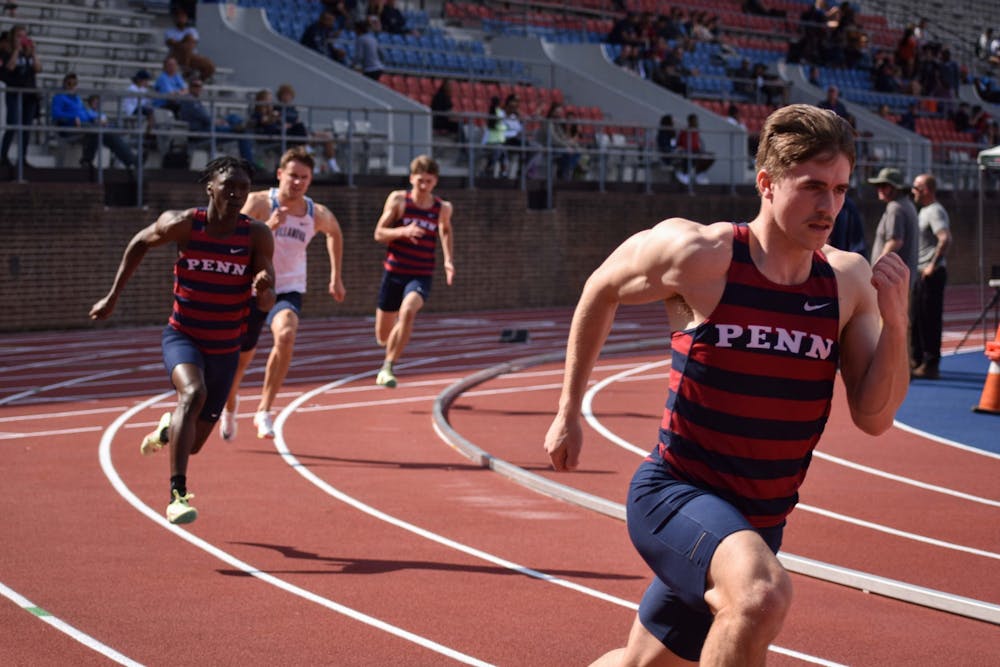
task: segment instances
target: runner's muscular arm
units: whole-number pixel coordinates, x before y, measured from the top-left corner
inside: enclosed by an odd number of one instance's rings
[[[866,261],[849,253],[830,253],[831,263],[838,267],[838,286],[849,305],[849,313],[840,335],[840,370],[847,392],[847,398],[853,422],[866,433],[877,435],[891,427],[895,414],[905,397],[909,387],[908,321],[909,270],[896,252],[883,255],[869,271]],[[841,260],[837,255],[843,255],[846,261]]]
[[[250,233],[251,243],[251,269],[253,273],[253,289],[256,294],[256,304],[258,309],[266,312],[272,308],[276,300],[276,295],[274,291],[275,275],[273,264],[273,258],[274,242],[272,233],[266,224],[257,220],[252,220]]]
[[[402,218],[405,210],[406,190],[397,190],[390,193],[386,200],[383,211],[376,225],[374,236],[376,243],[388,244],[395,240],[408,238],[414,242],[426,233],[419,225],[407,225],[399,227],[392,226]]]
[[[326,234],[326,245],[330,263],[330,279],[327,292],[338,302],[343,302],[346,292],[342,278],[343,237],[341,228],[337,219],[328,208],[320,204],[315,205],[315,215],[316,229]]]
[[[671,219],[660,223],[652,229],[637,233],[619,246],[587,280],[574,314],[568,339],[564,379],[557,414],[547,433],[544,445],[556,470],[572,470],[577,467],[582,446],[581,404],[591,372],[611,328],[619,304],[639,304],[665,300],[677,294],[682,280],[681,272],[688,274],[683,280],[699,281],[697,262],[692,261],[706,248],[700,225],[683,219]]]
[[[175,242],[182,247],[190,237],[191,223],[191,209],[164,211],[157,220],[135,234],[126,247],[111,288],[107,295],[94,304],[90,312],[90,319],[103,320],[111,316],[117,301],[126,284],[134,273],[149,249],[171,242]]]
[[[443,253],[445,273],[447,285],[452,285],[455,271],[453,259],[453,228],[451,222],[453,210],[451,203],[447,201],[443,201],[438,222],[438,231],[441,241],[441,245]]]

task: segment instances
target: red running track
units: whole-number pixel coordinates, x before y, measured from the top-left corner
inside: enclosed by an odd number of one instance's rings
[[[446,445],[432,425],[433,404],[444,389],[484,367],[564,348],[569,311],[422,315],[395,391],[372,386],[381,355],[372,340],[372,322],[358,319],[304,322],[291,375],[279,400],[278,440],[256,440],[249,418],[257,399],[263,353],[252,367],[242,394],[241,434],[230,444],[213,435],[203,453],[192,459],[189,478],[201,516],[187,529],[169,527],[161,518],[167,498],[167,459],[138,455],[138,442],[173,400],[159,359],[159,328],[0,336],[0,439],[6,470],[0,517],[1,665],[129,664],[581,665],[623,642],[649,575],[618,520],[530,490],[471,461]],[[999,459],[950,448],[896,429],[881,438],[865,437],[848,424],[841,396],[786,533],[785,552],[1000,605]],[[796,574],[793,611],[771,654],[771,664],[1000,665],[1000,629],[996,625]],[[482,449],[526,470],[619,503],[640,456],[590,429],[580,472],[551,474],[541,444],[559,394],[560,365],[548,363],[496,377],[460,395],[448,413],[453,429]],[[596,381],[623,374],[594,396],[595,426],[642,451],[651,447],[664,394],[665,375],[661,351],[605,357],[594,375]],[[654,309],[628,309],[621,312],[611,342],[627,343],[664,337],[663,320]],[[844,466],[841,459],[966,494],[961,498]],[[949,339],[953,344],[977,313],[964,305],[949,313]],[[505,327],[530,330],[527,345],[497,342]]]

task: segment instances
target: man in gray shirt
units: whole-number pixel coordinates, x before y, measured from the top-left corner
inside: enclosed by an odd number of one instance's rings
[[[911,363],[914,368],[911,375],[916,378],[935,379],[939,378],[939,364],[941,353],[942,326],[944,291],[947,280],[946,263],[946,253],[951,241],[949,217],[943,206],[936,199],[936,180],[932,174],[919,174],[913,181],[912,191],[915,202],[921,206],[918,216],[919,224],[919,243],[917,279],[913,289],[911,301]]]
[[[878,199],[887,205],[876,229],[870,261],[874,264],[884,253],[895,252],[904,260],[910,270],[911,290],[916,282],[918,258],[918,215],[915,205],[906,195],[907,188],[901,172],[894,168],[883,168],[876,177],[868,179],[869,184],[877,185]]]

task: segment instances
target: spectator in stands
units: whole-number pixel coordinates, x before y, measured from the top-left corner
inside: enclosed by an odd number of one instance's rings
[[[90,128],[107,125],[107,118],[97,111],[87,106],[77,92],[78,78],[75,73],[67,73],[62,81],[63,91],[52,96],[50,115],[52,122],[59,127],[68,128]],[[82,141],[83,151],[80,166],[93,168],[93,161],[97,151],[99,138],[111,151],[115,157],[127,167],[135,167],[136,157],[124,140],[121,134],[112,132],[92,133],[71,132],[67,130],[59,132],[61,137],[68,138],[78,138]]]
[[[970,124],[978,142],[986,134],[991,117],[987,111],[980,105],[974,105],[971,110],[970,117]]]
[[[167,55],[163,63],[163,69],[152,86],[156,92],[167,97],[160,98],[153,100],[153,106],[167,108],[176,115],[179,109],[179,97],[189,94],[187,83],[180,71],[179,64],[175,57]]]
[[[566,180],[571,179],[581,159],[580,145],[576,133],[576,126],[567,124],[565,107],[557,102],[552,102],[546,116],[546,121],[538,130],[535,141],[539,145],[545,148],[551,148],[556,168],[556,177],[560,180]]]
[[[656,136],[656,143],[660,156],[660,160],[664,165],[672,167],[680,166],[674,155],[677,145],[677,140],[673,117],[669,114],[665,114],[661,116]]]
[[[526,170],[533,162],[534,155],[528,149],[535,145],[527,138],[521,115],[520,99],[516,94],[512,93],[505,98],[503,109],[504,135],[503,145],[513,149],[518,157],[519,171]]]
[[[276,93],[277,103],[276,107],[281,115],[283,129],[285,136],[291,138],[293,137],[305,139],[309,134],[304,123],[301,119],[298,111],[294,104],[295,94],[294,88],[289,84],[281,84],[278,88]]]
[[[241,157],[249,162],[253,163],[253,146],[252,141],[242,136],[246,129],[246,120],[237,113],[229,113],[224,117],[213,117],[212,113],[205,105],[201,98],[204,85],[200,79],[194,78],[189,83],[189,93],[180,99],[179,104],[178,118],[187,123],[190,130],[197,133],[208,133],[213,130],[223,136],[218,139],[223,140],[233,139],[233,135],[239,136],[236,140]]]
[[[395,0],[385,0],[382,4],[381,10],[378,15],[380,20],[383,31],[392,34],[408,34],[413,31],[408,27],[405,15],[396,6]]]
[[[5,93],[6,121],[7,125],[31,125],[39,114],[39,98],[37,93],[8,90],[12,88],[37,88],[36,74],[42,70],[41,62],[37,56],[34,42],[29,38],[27,28],[22,25],[15,25],[6,33],[6,39],[0,45],[0,82],[4,83],[8,89]],[[9,128],[4,132],[0,149],[0,166],[13,167],[8,155],[8,151],[15,138],[18,138],[19,162],[27,164],[26,159],[29,131]]]
[[[620,53],[615,60],[615,64],[643,78],[646,78],[643,64],[640,57],[641,53],[639,47],[629,44],[621,45]]]
[[[871,68],[870,41],[868,35],[862,30],[858,28],[854,28],[847,32],[847,39],[844,49],[844,65],[848,68],[861,68],[867,70]]]
[[[800,40],[796,42],[793,49],[795,58],[789,58],[794,63],[800,59],[813,64],[822,64],[827,47],[828,33],[828,20],[826,0],[814,0],[813,5],[800,14]]]
[[[321,0],[325,11],[329,11],[335,16],[335,27],[341,30],[347,29],[352,31],[354,26],[357,7],[357,2],[354,0],[348,2],[344,0]]]
[[[454,107],[452,95],[452,80],[445,78],[440,83],[431,100],[430,106],[432,113],[432,127],[434,132],[461,141],[461,125],[452,114]]]
[[[909,103],[906,111],[902,114],[897,122],[898,125],[907,129],[912,132],[916,132],[916,120],[918,116],[917,101],[913,101]]]
[[[336,159],[336,147],[332,132],[326,131],[310,130],[301,119],[298,110],[294,104],[296,92],[290,84],[285,83],[280,85],[277,90],[277,97],[279,109],[282,115],[285,133],[286,137],[298,137],[311,143],[318,143],[322,145],[323,160],[317,162],[317,169],[319,173],[339,173],[340,169]]]
[[[918,48],[917,39],[915,35],[915,25],[909,24],[904,29],[903,33],[898,42],[895,51],[895,64],[899,67],[901,76],[905,79],[909,79],[913,77],[916,71]]]
[[[663,59],[653,71],[651,75],[651,81],[679,95],[686,97],[688,93],[688,88],[684,77],[673,60],[669,59]]]
[[[121,100],[121,109],[124,116],[142,115],[149,119],[153,115],[152,104],[152,100],[144,95],[149,92],[149,85],[152,77],[147,70],[141,69],[134,75],[128,88],[128,92],[136,94],[136,97],[123,97]]]
[[[727,107],[726,120],[732,125],[745,131],[747,131],[747,127],[740,117],[740,110],[737,104],[731,102]]]
[[[316,21],[305,28],[300,40],[301,44],[342,64],[346,64],[346,52],[337,46],[335,40],[340,37],[342,29],[337,26],[337,17],[330,11],[324,10]]]
[[[638,14],[634,12],[628,12],[625,16],[614,23],[610,32],[607,37],[607,42],[611,44],[620,45],[629,45],[640,47],[644,44],[639,27],[640,19]]]
[[[359,20],[363,20],[364,16],[361,3],[356,0],[320,0],[325,10],[330,11],[338,18],[338,22],[343,21],[342,28],[353,30],[355,23]]]
[[[992,27],[987,27],[980,35],[975,46],[975,51],[978,57],[983,60],[990,61],[993,56],[994,46],[995,40],[993,36],[994,30]]]
[[[274,104],[274,99],[270,90],[262,89],[255,94],[254,103],[249,116],[248,128],[252,134],[269,135],[280,135],[282,131],[282,116]]]
[[[833,84],[827,87],[827,96],[815,105],[821,108],[831,110],[841,117],[847,119],[849,116],[846,106],[839,100],[839,88]]]
[[[843,205],[835,220],[833,229],[828,240],[829,245],[841,250],[855,252],[868,259],[868,253],[864,221],[854,199],[850,196],[845,196]]]
[[[952,98],[957,97],[962,78],[960,67],[952,58],[950,49],[946,48],[940,50],[938,65],[940,72],[941,81],[947,91],[946,97]]]
[[[962,101],[951,115],[951,119],[953,123],[955,130],[959,132],[969,132],[973,131],[971,124],[970,105],[966,102]]]
[[[996,119],[990,119],[987,123],[986,131],[980,142],[983,148],[988,148],[1000,145],[1000,125]]]
[[[729,76],[733,83],[732,87],[734,92],[749,100],[755,99],[756,95],[756,89],[754,73],[748,58],[742,58],[740,62],[740,66],[730,71]]]
[[[506,137],[506,128],[504,111],[499,96],[493,96],[490,101],[486,123],[486,130],[483,136],[483,143],[490,148],[486,149],[487,159],[483,174],[487,177],[493,177],[495,168],[499,166],[501,176],[506,176],[507,170],[507,154],[503,147]]]
[[[185,11],[189,18],[191,24],[196,23],[196,15],[198,0],[170,0],[169,5],[169,12],[171,16],[176,9],[181,9]]]
[[[872,75],[872,85],[874,90],[878,92],[893,93],[900,92],[903,86],[897,75],[897,68],[891,60],[885,55],[880,55],[876,59]]]
[[[378,18],[374,18],[356,22],[355,27],[357,37],[355,47],[355,54],[353,66],[358,69],[366,76],[376,81],[380,79],[385,68],[381,58],[380,50],[375,33],[379,28]]]
[[[197,52],[199,33],[192,23],[187,10],[180,6],[176,6],[172,12],[174,26],[166,30],[164,35],[169,54],[175,58],[185,76],[191,78],[196,72],[204,81],[210,81],[216,70],[215,64],[208,58]]]
[[[822,88],[823,86],[820,68],[815,65],[809,65],[807,80],[811,85]]]
[[[775,74],[769,71],[766,65],[762,63],[756,63],[754,66],[754,74],[756,82],[757,92],[757,102],[762,103],[772,107],[786,105],[788,95],[787,88],[781,79]]]
[[[693,175],[696,184],[705,185],[710,183],[704,173],[714,164],[714,155],[705,150],[700,137],[698,114],[692,113],[687,116],[687,126],[679,133],[677,141],[677,149],[684,154],[684,167],[675,174],[684,185],[688,185]]]

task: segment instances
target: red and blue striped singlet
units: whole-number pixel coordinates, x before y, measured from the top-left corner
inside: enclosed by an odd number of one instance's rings
[[[173,328],[188,335],[204,354],[222,354],[238,351],[247,318],[253,278],[250,253],[250,217],[240,214],[235,231],[231,235],[221,238],[211,236],[206,232],[207,210],[199,207],[193,212],[191,234],[187,246],[179,252],[174,271],[174,304],[169,324]]]
[[[709,490],[731,503],[757,528],[779,526],[798,501],[798,490],[829,415],[839,356],[838,342],[839,312],[836,277],[822,252],[814,252],[809,278],[801,285],[785,286],[770,282],[755,266],[749,253],[749,227],[734,224],[733,255],[721,301],[705,322],[694,328],[672,333],[672,362],[668,397],[659,434],[659,443],[648,459],[667,465],[677,477]]]
[[[395,273],[423,276],[433,275],[435,267],[435,252],[437,240],[438,221],[443,200],[435,196],[432,206],[427,209],[418,208],[412,198],[410,192],[406,194],[404,215],[393,227],[400,227],[412,224],[420,225],[427,233],[415,242],[408,239],[395,240],[389,243],[385,260],[383,265],[386,270]]]

